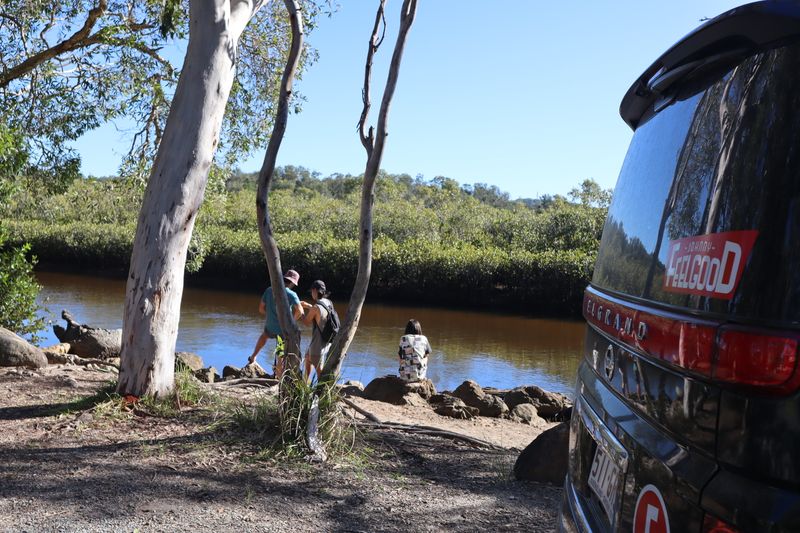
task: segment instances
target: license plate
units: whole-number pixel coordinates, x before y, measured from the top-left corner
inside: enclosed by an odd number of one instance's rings
[[[605,510],[611,524],[614,524],[616,505],[616,499],[621,478],[621,470],[614,462],[611,456],[610,456],[598,445],[594,458],[588,480],[588,484],[599,500]]]

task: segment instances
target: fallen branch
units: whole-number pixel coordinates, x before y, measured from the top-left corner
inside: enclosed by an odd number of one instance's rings
[[[493,443],[458,433],[430,426],[426,426],[412,425],[386,421],[382,421],[372,414],[358,406],[346,398],[342,398],[343,402],[360,414],[366,417],[368,421],[357,421],[355,422],[373,427],[392,429],[396,429],[421,434],[452,439],[495,450],[507,451],[505,450],[520,451],[515,448],[507,448],[493,444]]]
[[[222,387],[233,387],[254,385],[266,387],[270,387],[278,385],[279,381],[277,379],[267,378],[240,378],[231,380],[214,382],[207,385]]]
[[[373,422],[380,424],[384,423],[373,414],[358,406],[350,400],[346,398],[340,398],[343,402],[357,412]]]

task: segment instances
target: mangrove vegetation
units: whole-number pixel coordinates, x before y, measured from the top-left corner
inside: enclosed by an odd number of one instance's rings
[[[381,174],[376,187],[374,263],[369,295],[374,299],[513,310],[552,316],[578,314],[582,291],[589,279],[611,194],[587,179],[570,192],[569,199],[559,196],[514,200],[496,187],[480,184],[462,186],[450,178]],[[75,179],[65,190],[53,191],[39,176],[19,178],[0,211],[0,222],[7,232],[6,246],[20,247],[27,242],[43,268],[124,274],[127,270],[142,191],[140,182],[118,178]],[[358,204],[362,177],[342,174],[321,177],[302,167],[278,167],[269,204],[284,267],[301,271],[304,280],[325,279],[339,297],[348,294],[356,275],[358,250]],[[258,291],[266,285],[266,269],[256,227],[255,185],[257,174],[213,172],[190,246],[187,268],[191,282]]]

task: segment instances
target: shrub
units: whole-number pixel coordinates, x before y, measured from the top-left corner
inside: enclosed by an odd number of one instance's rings
[[[24,244],[18,247],[5,246],[6,236],[5,232],[0,227],[0,326],[22,335],[29,335],[32,341],[39,341],[36,333],[44,328],[44,320],[35,316],[38,309],[36,300],[40,287],[36,282],[33,272],[35,258],[28,260],[27,255],[30,250],[30,245]]]

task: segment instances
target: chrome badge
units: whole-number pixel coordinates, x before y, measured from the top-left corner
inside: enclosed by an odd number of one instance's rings
[[[613,345],[609,345],[605,353],[604,362],[604,371],[606,376],[608,380],[612,380],[616,364]]]

